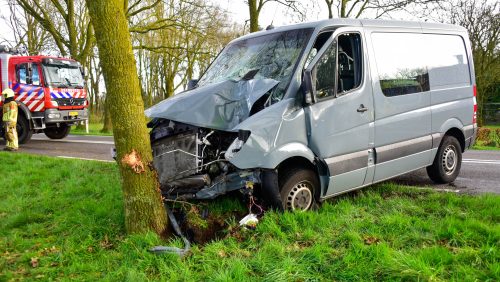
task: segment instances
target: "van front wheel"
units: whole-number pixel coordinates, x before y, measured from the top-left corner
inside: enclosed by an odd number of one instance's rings
[[[313,171],[305,169],[296,168],[288,171],[282,176],[279,179],[281,199],[285,210],[296,211],[306,211],[316,207],[315,193],[319,187],[319,182],[316,175]]]
[[[427,167],[427,172],[430,179],[436,183],[449,183],[455,180],[458,175],[460,171],[462,159],[462,153],[460,144],[456,138],[452,136],[446,135],[443,139],[432,165]]]

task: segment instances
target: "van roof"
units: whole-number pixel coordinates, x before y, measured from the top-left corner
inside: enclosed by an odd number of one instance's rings
[[[257,32],[248,34],[237,39],[235,41],[242,39],[246,39],[266,34],[291,30],[307,28],[312,28],[319,29],[331,26],[350,26],[379,27],[402,28],[416,28],[430,31],[431,30],[435,31],[437,30],[459,32],[466,32],[466,29],[457,25],[412,21],[391,20],[369,19],[357,19],[342,18],[338,19],[332,19],[316,21],[276,27],[271,30],[264,30]]]

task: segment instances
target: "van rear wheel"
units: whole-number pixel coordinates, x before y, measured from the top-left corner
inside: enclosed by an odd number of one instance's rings
[[[427,167],[427,173],[431,180],[437,183],[443,184],[444,183],[449,183],[455,180],[458,175],[460,171],[462,159],[462,152],[460,144],[458,140],[454,136],[445,135],[442,141],[432,165]]]
[[[284,210],[295,211],[306,211],[317,207],[315,193],[319,188],[319,182],[315,173],[310,170],[298,168],[294,168],[284,173],[284,175],[279,177],[280,194]]]

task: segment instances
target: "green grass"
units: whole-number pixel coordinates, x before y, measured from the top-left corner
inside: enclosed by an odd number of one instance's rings
[[[70,134],[77,135],[88,135],[107,136],[111,136],[113,135],[112,132],[106,133],[102,133],[101,130],[103,126],[103,124],[101,123],[89,123],[89,133],[86,133],[84,125],[81,129],[76,126],[73,126],[71,130]]]
[[[154,234],[138,235],[126,235],[123,226],[122,194],[120,190],[118,172],[114,164],[89,161],[69,160],[0,152],[0,168],[3,174],[0,189],[0,281],[22,279],[96,281],[133,281],[156,280],[183,281],[298,281],[423,280],[500,281],[500,195],[471,196],[437,192],[388,184],[376,185],[326,203],[318,211],[302,213],[266,213],[255,231],[238,230],[235,218],[227,219],[233,231],[224,238],[205,245],[194,245],[190,256],[182,259],[170,254],[154,255],[145,251],[150,247],[158,244],[182,246],[180,239],[163,242]],[[208,204],[211,210],[218,213],[244,207],[235,199],[227,197]]]

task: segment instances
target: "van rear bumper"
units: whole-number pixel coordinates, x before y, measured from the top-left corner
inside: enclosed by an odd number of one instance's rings
[[[468,149],[472,148],[473,144],[474,145],[477,135],[477,133],[478,129],[477,124],[473,124],[472,136],[466,137],[465,143],[465,147]]]

